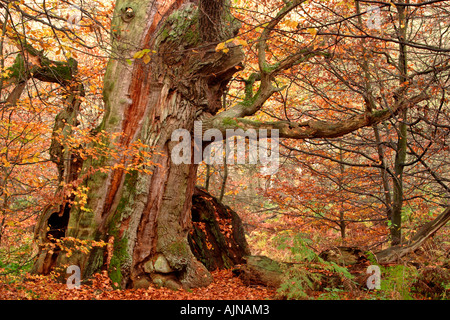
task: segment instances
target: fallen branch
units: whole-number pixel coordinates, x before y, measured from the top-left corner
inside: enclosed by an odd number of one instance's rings
[[[416,233],[406,245],[397,245],[376,253],[376,257],[379,263],[391,263],[396,261],[403,257],[409,253],[414,251],[420,247],[425,241],[436,233],[436,232],[450,221],[450,207],[447,207],[441,214],[432,221],[427,223],[418,231]]]

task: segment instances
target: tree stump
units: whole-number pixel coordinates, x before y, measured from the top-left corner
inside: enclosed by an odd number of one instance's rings
[[[230,208],[222,204],[218,200],[203,189],[196,187],[194,193],[192,200],[192,216],[193,228],[189,234],[188,239],[190,247],[196,258],[206,266],[208,270],[231,268],[237,264],[243,263],[243,257],[249,255],[250,253],[245,237],[244,230],[240,217]]]

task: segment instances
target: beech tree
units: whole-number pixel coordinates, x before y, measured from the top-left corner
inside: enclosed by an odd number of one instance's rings
[[[118,146],[125,151],[139,144],[154,151],[150,164],[135,154],[131,157],[127,154],[77,159],[68,154],[68,143],[54,143],[49,153],[59,169],[60,180],[67,184],[77,180],[86,191],[86,195],[74,194],[44,211],[36,231],[45,235],[50,222],[61,227],[65,237],[83,242],[109,243],[107,246],[96,246],[89,250],[77,250],[66,255],[42,247],[34,268],[35,272],[47,272],[50,267],[76,265],[81,268],[84,278],[103,268],[107,268],[115,283],[122,287],[147,287],[153,283],[165,286],[190,288],[208,285],[213,280],[206,267],[195,258],[188,243],[188,234],[192,227],[191,210],[198,164],[193,161],[176,164],[172,161],[174,148],[179,142],[172,139],[173,132],[180,128],[192,133],[200,129],[194,125],[202,122],[200,130],[217,129],[225,137],[227,129],[267,130],[269,139],[274,131],[281,139],[304,139],[335,138],[381,122],[429,98],[428,86],[419,87],[415,82],[392,91],[388,105],[369,109],[363,105],[339,119],[324,114],[297,121],[284,119],[272,121],[260,121],[253,118],[273,96],[286,88],[277,84],[276,77],[313,59],[331,59],[338,41],[319,41],[318,25],[299,26],[288,35],[279,30],[280,23],[309,3],[305,0],[275,3],[276,11],[258,26],[259,30],[253,45],[256,58],[255,71],[242,80],[246,91],[242,100],[222,112],[221,100],[233,76],[244,67],[246,41],[238,37],[241,24],[232,14],[230,4],[224,0],[170,0],[162,2],[151,0],[116,0],[111,29],[111,54],[104,78],[103,89],[105,113],[101,123],[92,133],[102,133],[101,138],[91,143],[103,146]],[[71,107],[55,121],[55,126],[68,139],[76,122],[77,101],[84,94],[81,87],[69,86],[72,90]],[[272,46],[279,46],[284,38],[296,38],[297,45],[276,55],[272,51]],[[335,18],[329,25],[336,26],[349,19],[328,11]],[[419,46],[396,37],[387,37],[384,41]],[[146,170],[126,170],[127,165],[135,162]],[[341,33],[331,28],[328,36],[335,40],[341,37]],[[49,65],[52,75],[58,74],[55,62]],[[74,72],[73,64],[67,64],[70,80]],[[363,30],[358,30],[355,37],[370,36]],[[400,14],[405,3],[394,4]],[[39,52],[30,55],[43,60]],[[192,138],[191,148],[193,156],[195,144]],[[95,170],[103,167],[113,168],[110,170]],[[441,70],[447,70],[447,65],[440,65]],[[39,72],[29,74],[35,78]],[[75,207],[74,202],[83,204]]]

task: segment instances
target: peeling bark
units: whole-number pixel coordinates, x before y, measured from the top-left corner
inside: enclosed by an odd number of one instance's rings
[[[175,165],[171,160],[172,149],[178,142],[171,142],[171,133],[178,128],[193,131],[194,122],[200,114],[214,115],[220,108],[223,91],[243,59],[243,53],[240,47],[232,48],[227,54],[215,51],[215,44],[204,43],[199,31],[199,14],[197,5],[187,1],[170,1],[166,2],[119,0],[116,5],[113,35],[115,39],[113,50],[117,57],[109,61],[104,82],[104,96],[106,111],[103,121],[98,129],[111,133],[122,133],[116,141],[106,141],[106,143],[117,143],[126,148],[139,139],[144,144],[153,148],[157,152],[151,160],[157,165],[147,168],[153,174],[137,171],[126,172],[118,168],[108,173],[97,172],[89,175],[91,167],[112,166],[118,161],[127,163],[133,159],[106,159],[85,161],[81,174],[87,176],[83,184],[89,188],[87,210],[72,207],[66,236],[86,240],[113,240],[113,256],[108,257],[105,248],[95,248],[88,253],[76,252],[71,256],[59,255],[55,264],[61,266],[74,264],[81,268],[83,277],[87,277],[102,268],[107,267],[112,280],[120,286],[140,288],[153,284],[176,289],[180,287],[190,288],[208,285],[213,280],[206,267],[195,258],[188,243],[188,233],[191,228],[191,210],[197,167],[195,163]],[[124,59],[145,48],[153,50],[149,64],[138,58],[130,66]],[[207,40],[223,41],[234,33],[230,22],[224,24],[228,29],[218,33],[219,38]],[[230,13],[225,10],[220,15]]]

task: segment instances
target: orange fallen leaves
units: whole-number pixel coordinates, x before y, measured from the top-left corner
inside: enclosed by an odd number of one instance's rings
[[[0,280],[0,299],[7,300],[259,300],[270,299],[275,296],[275,290],[271,290],[264,287],[244,285],[241,280],[233,275],[231,270],[217,270],[212,272],[214,282],[207,287],[188,290],[173,291],[166,288],[131,289],[121,290],[116,290],[112,289],[111,282],[106,274],[95,274],[90,284],[82,284],[80,289],[68,289],[66,285],[53,280],[49,277],[43,276],[28,275],[21,282],[9,283]]]

